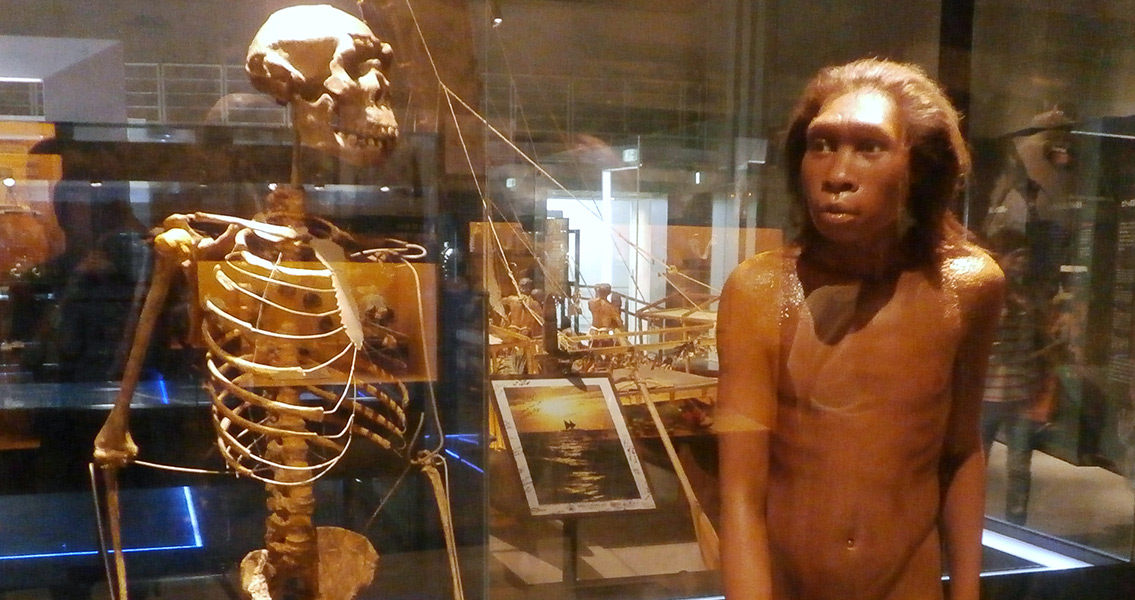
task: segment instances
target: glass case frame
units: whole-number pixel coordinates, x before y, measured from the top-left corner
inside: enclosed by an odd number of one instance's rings
[[[1061,392],[1034,452],[1030,522],[1011,524],[1005,514],[1004,439],[996,441],[989,465],[984,587],[988,597],[1013,597],[1022,588],[1081,589],[1090,580],[1118,598],[1131,589],[1135,556],[1135,406],[1131,397],[1132,201],[1135,189],[1126,38],[1135,28],[1116,0],[1089,11],[1011,0],[907,2],[882,28],[876,16],[886,3],[858,0],[802,8],[775,0],[569,2],[565,0],[372,1],[331,3],[366,19],[396,50],[392,96],[403,131],[397,150],[380,165],[353,166],[308,149],[298,153],[310,210],[359,238],[405,238],[424,247],[436,336],[435,376],[408,384],[409,405],[425,414],[436,397],[438,424],[425,438],[445,441],[446,473],[465,595],[484,598],[619,597],[653,599],[719,597],[719,574],[705,558],[702,533],[717,522],[714,309],[722,283],[741,258],[791,240],[795,226],[787,207],[778,143],[793,97],[815,68],[867,54],[916,62],[938,77],[963,112],[976,169],[957,212],[970,229],[981,234],[1014,141],[1038,133],[1030,118],[1058,107],[1076,164],[1061,201],[1068,225],[1047,277],[1078,308],[1074,347],[1057,365]],[[253,2],[232,10],[123,2],[107,17],[81,20],[78,3],[59,2],[54,13],[26,1],[0,32],[0,48],[30,48],[53,60],[79,52],[75,79],[0,63],[0,173],[4,180],[0,233],[12,248],[29,232],[40,247],[20,247],[0,288],[0,541],[0,577],[0,593],[90,596],[113,580],[99,556],[98,488],[89,469],[92,443],[115,397],[130,333],[153,269],[151,239],[167,214],[198,211],[252,217],[272,188],[289,181],[294,162],[288,110],[254,95],[240,64],[249,38],[279,3]],[[610,376],[654,502],[653,509],[566,517],[533,514],[491,390],[495,382],[565,369]],[[131,581],[139,593],[159,589],[237,597],[236,564],[261,542],[264,491],[250,481],[134,466],[121,472]],[[369,531],[381,555],[377,581],[362,597],[448,597],[443,526],[435,520],[429,488],[376,448],[352,447],[341,468],[316,487],[321,523]],[[184,294],[169,304],[133,405],[132,429],[147,462],[219,468],[198,350],[187,343]],[[1068,57],[1038,46],[1009,47],[1002,30],[1018,21],[1048,32]],[[611,299],[622,328],[606,327],[587,304]],[[78,89],[98,90],[88,102],[59,103]]]

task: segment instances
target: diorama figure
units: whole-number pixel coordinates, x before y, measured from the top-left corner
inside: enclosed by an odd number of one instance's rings
[[[432,486],[450,560],[454,596],[462,596],[440,447],[424,448],[419,443],[431,415],[413,412],[404,382],[405,336],[391,329],[392,311],[373,281],[426,255],[423,247],[394,239],[379,247],[366,247],[328,221],[306,214],[298,167],[299,144],[334,153],[347,163],[372,164],[383,159],[397,139],[397,126],[386,95],[392,51],[361,20],[327,5],[286,7],[270,16],[249,47],[247,69],[254,86],[291,106],[297,138],[291,185],[280,186],[267,197],[265,211],[251,219],[204,213],[168,216],[155,240],[156,267],[114,407],[96,439],[94,457],[105,476],[116,564],[116,598],[125,600],[127,589],[117,519],[116,471],[134,460],[139,452],[128,431],[129,408],[150,337],[173,278],[182,270],[194,291],[191,325],[206,351],[207,386],[213,400],[212,411],[219,452],[233,473],[264,482],[269,495],[264,549],[250,552],[241,564],[241,582],[253,600],[349,600],[373,578],[378,556],[366,536],[337,527],[315,527],[313,483],[335,466],[356,438],[366,439],[424,472]]]
[[[535,358],[538,345],[534,342],[542,337],[544,328],[542,298],[543,292],[534,288],[532,278],[523,277],[515,282],[517,292],[501,299],[500,308],[503,314],[499,314],[493,323],[499,326],[497,336],[506,336],[510,343],[506,348],[495,352],[492,360],[494,372],[498,374],[521,374],[539,372]]]
[[[523,277],[517,283],[517,293],[506,297],[501,300],[505,313],[502,324],[505,328],[528,337],[537,337],[542,333],[543,325],[542,312],[543,314],[542,300],[536,297],[540,290],[534,290],[532,278]]]
[[[600,283],[595,286],[595,296],[588,301],[588,308],[591,315],[591,328],[589,335],[611,334],[625,330],[621,314],[622,303],[621,298],[617,293],[612,293],[611,285],[607,283]]]
[[[970,165],[957,114],[938,86],[916,67],[872,58],[822,70],[808,85],[791,118],[786,144],[789,190],[804,219],[795,244],[747,259],[731,275],[722,294],[718,324],[720,376],[715,427],[720,431],[721,525],[723,579],[727,599],[940,599],[943,563],[948,567],[951,599],[977,599],[982,550],[984,467],[979,423],[983,378],[1003,295],[1004,277],[991,257],[971,243],[949,208]]]

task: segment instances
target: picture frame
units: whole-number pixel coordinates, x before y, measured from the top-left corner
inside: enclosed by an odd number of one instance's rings
[[[493,379],[493,394],[507,439],[507,445],[513,454],[531,515],[551,517],[654,509],[655,502],[624,417],[610,376],[579,376],[575,377],[522,377]]]

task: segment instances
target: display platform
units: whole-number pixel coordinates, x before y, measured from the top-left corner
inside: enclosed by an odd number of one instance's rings
[[[143,594],[148,587],[184,590],[184,594],[169,597],[242,598],[236,567],[246,553],[263,546],[265,494],[257,482],[222,480],[199,485],[121,490],[122,532],[130,587]],[[0,495],[0,577],[0,595],[48,593],[51,597],[83,598],[104,596],[107,576],[101,553],[94,497],[90,492]],[[416,477],[406,478],[373,521],[374,509],[391,489],[393,478],[365,480],[323,480],[316,487],[316,525],[337,525],[365,533],[381,555],[373,589],[358,598],[449,597],[446,552],[435,523],[408,523],[406,514],[429,500]],[[459,540],[466,540],[462,553],[475,555],[462,560],[465,585],[480,588],[478,529],[456,513]],[[453,469],[453,478],[465,478],[464,469]]]

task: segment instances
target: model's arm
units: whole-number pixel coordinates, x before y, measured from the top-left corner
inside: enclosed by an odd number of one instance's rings
[[[779,261],[758,257],[745,262],[734,271],[724,287],[719,308],[717,339],[720,368],[715,426],[719,434],[719,469],[721,496],[721,519],[720,528],[722,573],[726,598],[732,600],[771,599],[771,579],[765,508],[768,471],[770,426],[774,418],[776,390],[776,349],[779,344],[776,303]]]
[[[954,395],[941,469],[943,499],[941,519],[950,579],[950,600],[977,600],[979,595],[979,579],[982,561],[982,535],[984,519],[985,470],[980,429],[981,398],[987,362],[1003,300],[1004,288],[1003,275],[990,258],[986,262],[960,292],[965,330],[956,360],[953,384]]]

